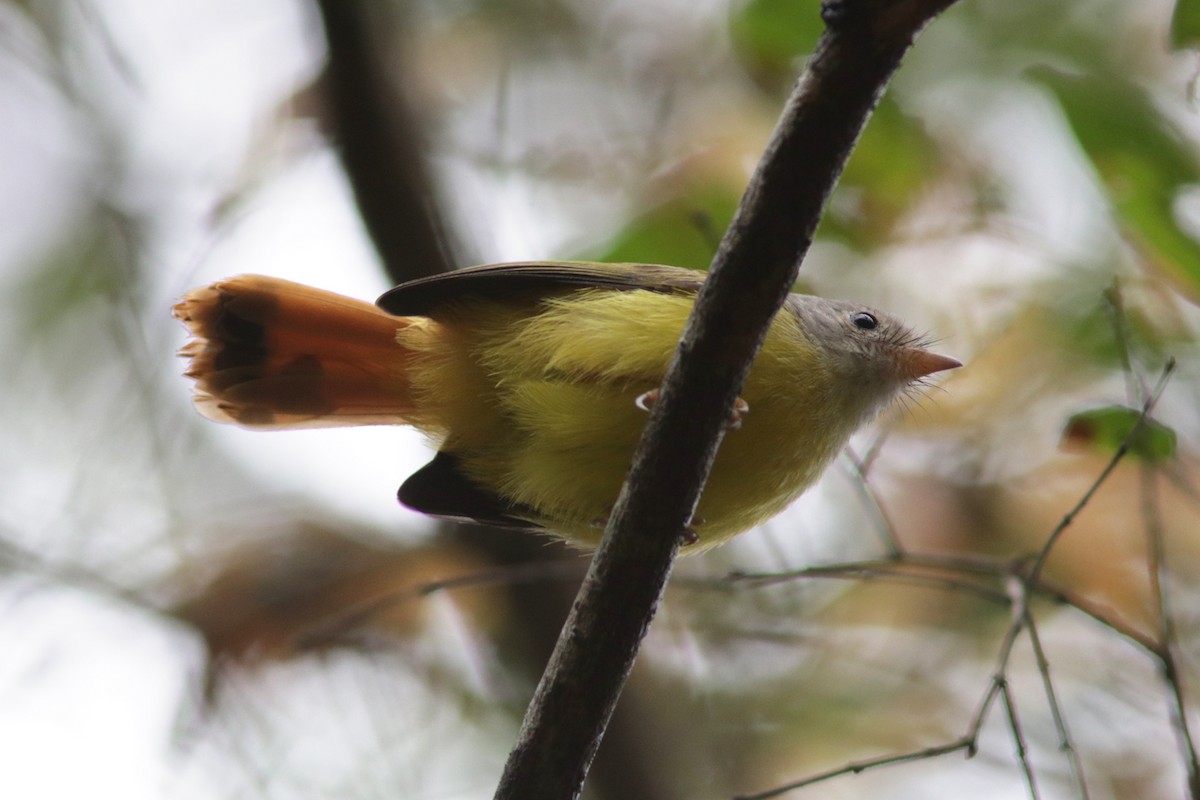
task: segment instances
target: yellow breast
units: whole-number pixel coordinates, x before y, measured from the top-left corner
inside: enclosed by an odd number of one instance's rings
[[[544,300],[534,308],[476,301],[453,306],[439,325],[413,330],[420,342],[404,341],[425,355],[410,374],[423,411],[419,425],[439,440],[441,449],[458,454],[468,475],[476,482],[533,511],[532,520],[582,544],[595,544],[626,474],[647,415],[634,404],[639,395],[659,385],[692,306],[692,298],[644,291],[621,292],[587,289]],[[777,318],[741,394],[751,408],[741,428],[726,434],[697,511],[698,548],[712,546],[774,515],[809,486],[841,447],[853,423],[839,419],[828,368],[794,316],[784,312]]]

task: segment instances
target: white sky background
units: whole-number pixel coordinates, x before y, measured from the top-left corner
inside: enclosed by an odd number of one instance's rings
[[[91,90],[107,86],[104,109],[128,136],[128,213],[154,215],[156,237],[145,245],[161,260],[159,300],[145,305],[165,319],[172,299],[191,285],[243,271],[262,271],[370,299],[385,287],[332,153],[307,141],[273,140],[272,174],[231,223],[213,232],[206,214],[233,185],[275,105],[319,70],[323,47],[297,2],[107,0],[103,3],[41,4],[44,14],[58,14],[86,45],[78,55]],[[179,710],[191,706],[201,654],[199,644],[187,633],[119,603],[99,604],[91,593],[9,581],[0,590],[0,640],[6,642],[0,664],[1,796],[33,800],[88,796],[154,800],[165,797],[228,797],[229,786],[212,785],[213,775],[192,769],[181,781],[172,754]],[[57,103],[58,89],[45,83],[42,68],[48,59],[26,22],[0,9],[0,177],[0,219],[0,286],[15,287],[69,221],[85,207],[94,153],[74,111]],[[233,429],[218,431],[219,440],[269,485],[395,530],[403,514],[393,497],[400,479],[426,458],[419,442],[399,431],[380,429],[281,434],[267,442]],[[0,450],[6,450],[0,522],[7,529],[38,528],[38,497],[55,495],[57,488],[34,485],[39,479],[61,485],[74,469],[96,469],[86,454],[72,466],[38,446],[38,436],[12,427],[0,436]],[[166,336],[153,369],[179,373],[181,365],[172,352],[185,339],[178,324],[151,320]],[[179,404],[189,403],[187,381],[175,381]],[[111,52],[96,33],[104,29],[111,38]],[[113,56],[128,60],[123,73],[114,67]],[[294,146],[313,151],[292,159]],[[286,136],[305,136],[297,125]]]
[[[103,3],[57,3],[71,35],[86,43],[76,58],[91,90],[103,93],[109,125],[124,132],[126,214],[153,219],[152,238],[142,244],[156,265],[145,328],[160,332],[148,371],[175,376],[182,368],[172,351],[184,340],[182,328],[167,318],[172,300],[189,287],[240,272],[264,272],[371,300],[386,287],[334,154],[302,123],[272,128],[274,108],[319,70],[324,52],[306,3],[295,0],[107,0]],[[194,688],[201,650],[188,633],[119,602],[97,604],[94,594],[21,580],[0,583],[0,754],[0,797],[227,798],[231,792],[202,758],[180,773],[171,744]],[[0,6],[0,296],[0,334],[9,333],[14,292],[64,227],[86,208],[98,154],[82,129],[78,111],[62,105],[42,74],[49,57],[23,21]],[[418,536],[428,522],[399,508],[394,498],[398,483],[429,457],[415,434],[379,428],[258,434],[213,425],[216,444],[234,455],[278,501],[297,497],[401,536]],[[71,491],[74,470],[107,470],[102,454],[72,455],[78,444],[38,428],[37,406],[58,402],[50,382],[22,401],[11,387],[0,387],[0,454],[0,528],[35,550],[65,523],[57,510]],[[601,235],[602,224],[581,232],[579,222],[554,213],[537,186],[495,182],[450,165],[475,220],[478,249],[491,261],[556,256],[566,244]],[[441,727],[402,741],[425,773],[408,778],[412,796],[491,797],[493,775],[455,757],[489,746],[434,715]],[[1012,174],[1028,204],[1027,230],[1051,248],[1074,241],[1097,216],[1068,214],[1053,191],[1075,192],[1089,180],[1076,163],[1055,171],[1027,167]],[[816,534],[836,527],[827,510],[851,492],[837,473],[804,499],[780,529],[742,542],[747,560],[776,558],[782,541],[799,562],[841,554],[847,543],[820,536],[796,544],[784,530],[793,522]],[[956,291],[1006,298],[1036,282],[1039,265],[995,241],[960,241]],[[990,120],[978,120],[976,147],[1008,160],[1033,144],[1003,139],[1015,117],[1022,131],[1053,124],[1037,101],[1005,94]],[[325,675],[296,666],[285,671],[286,705],[304,696],[332,718],[347,716],[346,698],[321,700],[348,674],[383,681],[368,666],[337,663]],[[840,285],[899,311],[921,313],[922,302],[896,287],[854,284]],[[952,111],[963,105],[951,84],[921,102],[932,122],[967,127]],[[316,779],[325,763],[312,757],[323,742],[316,737],[279,761]],[[391,687],[408,707],[426,710],[431,696],[402,675]],[[966,340],[952,338],[970,319],[926,320],[946,333],[948,353],[968,357]],[[214,226],[211,211],[231,189],[252,186],[231,216]],[[620,197],[588,199],[595,219],[615,218]],[[836,281],[837,254],[811,265],[813,280]],[[931,274],[907,285],[929,285],[936,259],[914,247],[910,275],[924,263]],[[182,378],[167,383],[181,407],[188,404],[189,386]],[[96,547],[121,538],[121,526],[109,524]],[[146,510],[145,529],[155,528],[157,510]],[[349,719],[366,719],[367,710],[350,710]],[[435,737],[441,752],[421,751]],[[943,313],[970,315],[966,304]],[[113,454],[114,482],[123,474]],[[379,734],[365,723],[360,737]],[[982,274],[998,276],[980,289]]]

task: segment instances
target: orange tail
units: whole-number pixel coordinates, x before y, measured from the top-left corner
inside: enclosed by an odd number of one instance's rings
[[[280,279],[244,274],[189,292],[172,310],[194,336],[179,353],[191,359],[186,375],[195,380],[195,402],[200,412],[213,420],[257,429],[403,423],[414,407],[404,374],[410,355],[397,341],[397,332],[419,321],[390,315],[367,303]]]

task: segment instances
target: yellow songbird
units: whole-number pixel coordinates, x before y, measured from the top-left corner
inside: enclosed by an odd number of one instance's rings
[[[542,262],[475,267],[403,284],[385,293],[375,305],[271,277],[244,275],[189,292],[173,309],[194,337],[184,348],[200,411],[213,420],[258,429],[405,423],[423,431],[437,447],[437,456],[400,486],[400,502],[433,516],[549,531],[580,545],[596,544],[627,472],[635,445],[704,276],[696,271],[656,265]],[[814,482],[855,431],[911,385],[932,373],[961,366],[957,360],[927,351],[922,340],[892,316],[857,304],[792,293],[776,317],[745,384],[696,512],[691,550],[709,548],[777,514]]]

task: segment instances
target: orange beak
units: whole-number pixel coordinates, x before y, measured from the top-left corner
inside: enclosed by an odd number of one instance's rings
[[[915,380],[930,374],[942,371],[961,367],[962,363],[954,358],[934,353],[923,349],[915,348],[903,350],[899,355],[901,374],[910,380]]]

